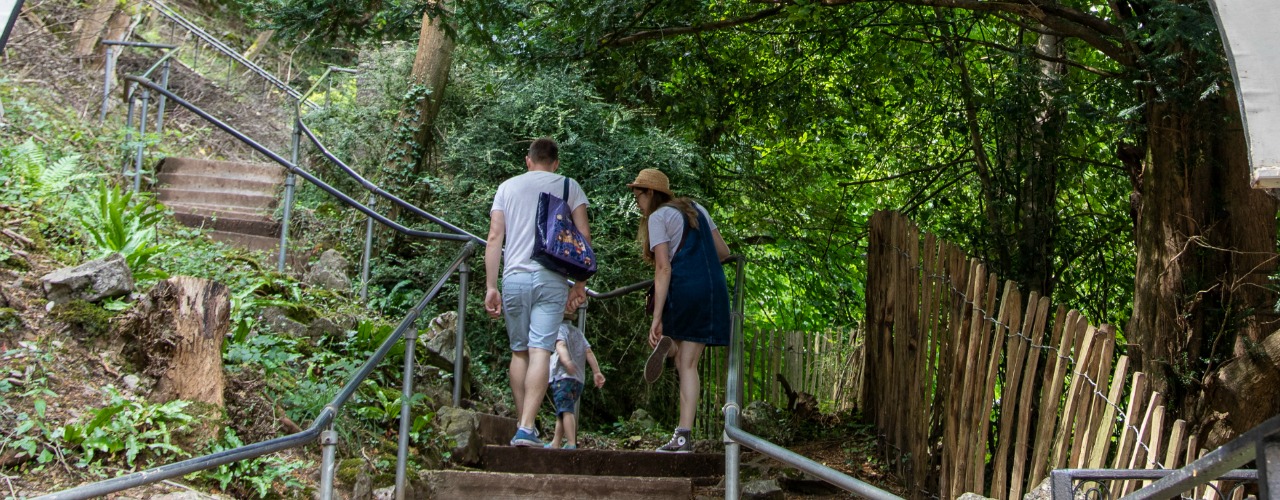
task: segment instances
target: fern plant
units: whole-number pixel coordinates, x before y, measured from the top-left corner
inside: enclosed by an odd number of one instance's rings
[[[30,138],[7,152],[4,156],[6,167],[19,189],[18,195],[34,202],[39,202],[57,194],[62,194],[75,182],[83,179],[95,177],[96,174],[78,171],[80,166],[80,155],[68,155],[50,162],[45,152]]]
[[[145,194],[139,195],[110,186],[105,182],[100,182],[96,189],[85,201],[86,211],[77,218],[98,249],[95,259],[115,253],[122,254],[137,280],[162,279],[167,276],[163,271],[149,266],[150,259],[169,250],[174,245],[156,243],[156,226],[166,214],[161,206]]]

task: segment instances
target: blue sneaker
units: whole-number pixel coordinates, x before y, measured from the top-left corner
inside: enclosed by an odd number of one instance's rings
[[[544,443],[537,437],[536,431],[532,432],[532,433],[517,429],[517,432],[510,442],[510,446],[521,447],[543,447]]]
[[[562,449],[569,450],[575,450],[578,448],[574,445],[566,445],[562,447]]]

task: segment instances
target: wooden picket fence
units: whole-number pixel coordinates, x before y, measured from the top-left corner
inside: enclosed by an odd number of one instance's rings
[[[1116,355],[1115,329],[1109,325],[1092,326],[1084,316],[1032,293],[1025,301],[1014,282],[1002,283],[980,263],[949,243],[921,231],[905,217],[894,212],[878,212],[870,221],[865,352],[861,402],[865,416],[873,420],[915,497],[955,498],[968,491],[999,499],[1017,499],[1036,486],[1055,468],[1178,468],[1203,453],[1184,421],[1167,422],[1161,394],[1149,390],[1145,374],[1130,371],[1128,356]],[[1142,486],[1137,482],[1104,484],[1109,495],[1116,497]]]
[[[778,379],[779,374],[786,379],[792,390],[814,395],[823,409],[832,412],[846,411],[856,406],[860,389],[862,359],[860,333],[853,330],[832,330],[816,333],[778,330],[749,330],[744,333],[743,358],[743,404],[761,400],[779,409],[786,408],[790,401]],[[699,367],[702,387],[695,427],[717,435],[723,427],[723,409],[727,374],[727,348],[714,348],[706,351]]]

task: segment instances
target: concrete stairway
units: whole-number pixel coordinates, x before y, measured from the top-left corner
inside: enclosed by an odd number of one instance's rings
[[[505,442],[515,432],[515,421],[482,414],[478,435],[486,445],[480,455],[479,470],[448,470],[428,472],[416,497],[439,499],[506,498],[537,499],[689,499],[694,497],[695,488],[718,484],[724,471],[724,455],[712,453],[669,454],[648,451],[574,450],[510,447]]]
[[[176,219],[184,225],[205,228],[214,239],[242,248],[273,253],[278,251],[280,224],[271,217],[279,201],[277,193],[284,180],[286,171],[282,167],[275,165],[171,157],[163,159],[158,167],[156,190],[158,200],[173,211]]]

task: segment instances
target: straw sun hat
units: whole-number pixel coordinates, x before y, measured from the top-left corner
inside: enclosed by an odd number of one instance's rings
[[[670,183],[668,177],[658,169],[647,168],[640,171],[635,180],[626,186],[630,188],[643,188],[665,193],[670,196],[674,196],[670,188]]]

